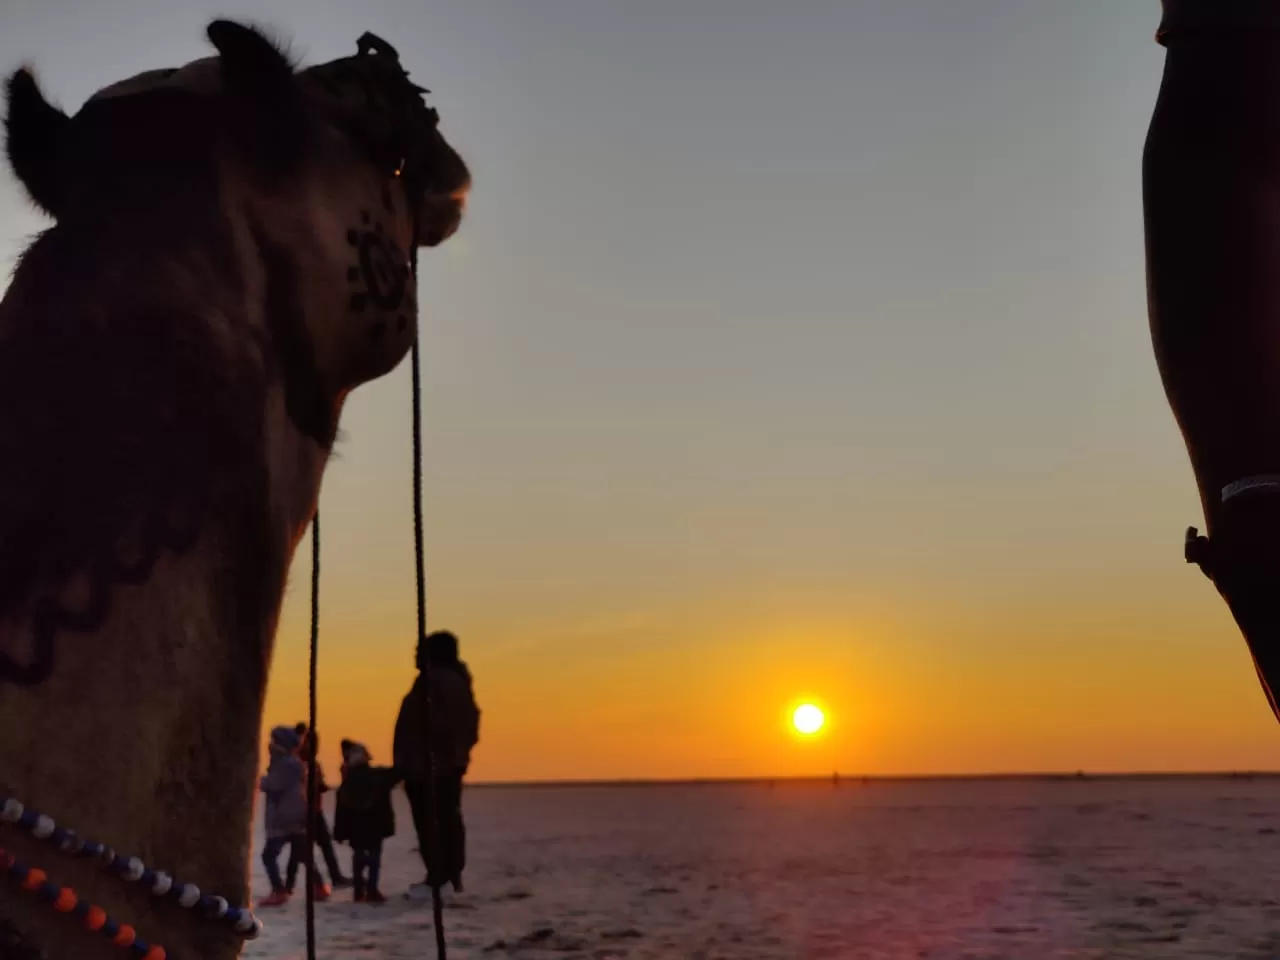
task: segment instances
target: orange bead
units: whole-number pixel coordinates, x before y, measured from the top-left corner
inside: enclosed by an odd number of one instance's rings
[[[136,938],[136,932],[134,928],[128,925],[121,925],[116,935],[113,939],[113,943],[117,946],[122,947],[128,947],[132,945]]]
[[[45,872],[36,868],[31,869],[22,883],[23,888],[30,891],[37,890],[45,881],[48,878]]]
[[[166,960],[166,952],[162,946],[152,946],[144,957],[144,960]]]
[[[62,888],[53,904],[56,911],[65,913],[70,912],[77,906],[78,900],[77,896],[72,888]]]
[[[95,906],[91,906],[88,910],[84,919],[84,924],[87,929],[91,931],[97,931],[101,929],[107,920],[107,916],[105,912],[101,907]]]

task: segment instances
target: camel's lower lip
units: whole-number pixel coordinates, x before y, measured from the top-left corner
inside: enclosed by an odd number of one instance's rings
[[[465,194],[458,196],[429,196],[423,206],[419,228],[419,242],[421,246],[432,247],[437,246],[455,233],[459,227],[465,210]]]

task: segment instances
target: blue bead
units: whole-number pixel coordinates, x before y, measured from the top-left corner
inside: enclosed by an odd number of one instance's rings
[[[151,947],[144,941],[136,938],[130,949],[139,957],[145,957]]]
[[[103,844],[90,841],[86,841],[81,851],[82,855],[91,857],[100,855],[104,848]]]
[[[233,906],[230,906],[223,918],[231,925],[239,923],[243,912],[241,908]]]
[[[20,881],[25,878],[29,871],[28,867],[20,861],[15,860],[9,868],[9,873]]]
[[[149,868],[145,868],[139,882],[149,891],[154,885],[156,881],[156,875],[155,871]]]
[[[50,902],[56,900],[61,890],[57,884],[49,881],[44,881],[36,891],[36,895],[41,899]]]
[[[109,938],[114,938],[119,931],[119,923],[113,919],[108,918],[105,922],[100,932]]]
[[[61,827],[56,827],[48,839],[53,844],[60,847],[70,839],[71,831]]]
[[[34,828],[39,817],[39,813],[35,810],[25,809],[18,823],[19,826],[29,830]]]
[[[206,894],[207,895],[202,895],[197,905],[201,912],[207,913],[213,911],[215,904],[213,897]]]
[[[128,867],[128,859],[117,854],[107,866],[108,870],[119,873],[125,872]]]
[[[80,899],[71,912],[73,916],[82,919],[87,915],[93,905],[88,900]]]

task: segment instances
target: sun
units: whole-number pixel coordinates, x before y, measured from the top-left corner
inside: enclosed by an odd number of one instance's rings
[[[798,733],[807,736],[815,735],[823,729],[826,719],[822,710],[816,705],[812,703],[803,703],[796,707],[792,715],[792,725]]]

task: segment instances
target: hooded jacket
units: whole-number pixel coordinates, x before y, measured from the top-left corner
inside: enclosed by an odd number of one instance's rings
[[[265,798],[264,825],[268,837],[294,836],[305,832],[307,807],[305,766],[296,753],[300,742],[296,734],[290,727],[279,726],[273,729],[269,746],[270,759],[267,771],[260,780],[259,787]]]
[[[395,833],[395,821],[391,794],[401,777],[394,768],[371,766],[366,748],[359,744],[353,743],[344,751],[343,780],[337,791],[334,824],[334,840],[340,843],[349,843],[353,849],[366,849],[373,848]]]
[[[480,712],[475,700],[471,676],[464,663],[434,666],[430,669],[431,714],[430,745],[427,728],[427,673],[420,672],[402,702],[395,729],[393,752],[395,765],[406,780],[425,780],[429,774],[430,760],[434,758],[437,775],[464,773],[468,767],[472,749],[478,743]]]

